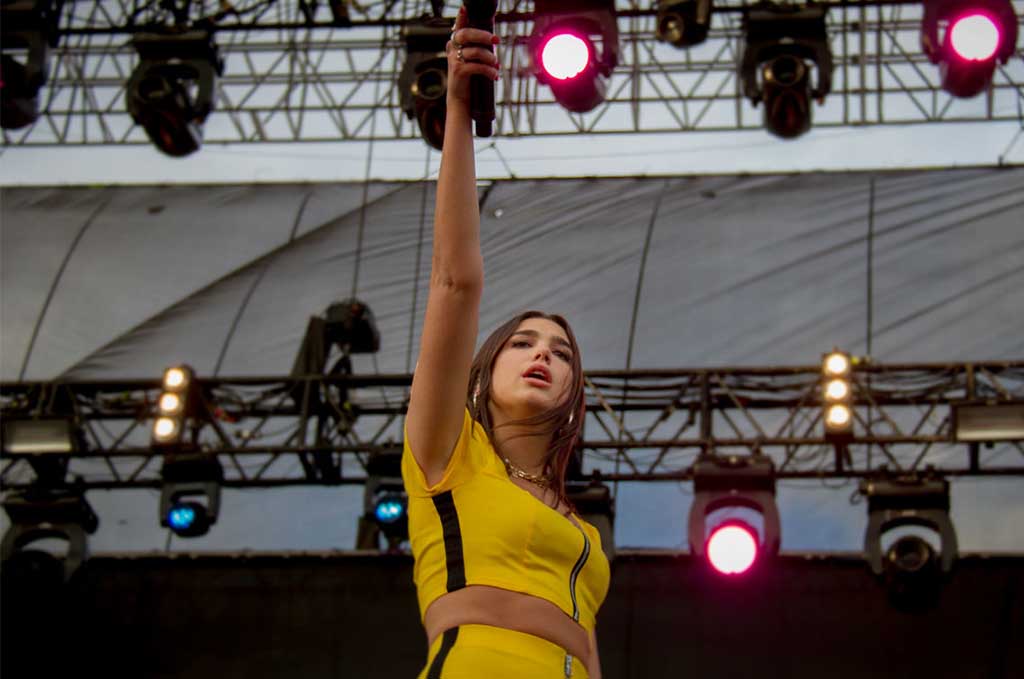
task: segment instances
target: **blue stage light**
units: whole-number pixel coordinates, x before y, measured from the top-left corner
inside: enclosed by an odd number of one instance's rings
[[[400,500],[393,498],[384,498],[377,503],[375,512],[377,520],[383,523],[394,523],[398,521],[403,517],[405,510],[404,503]]]
[[[172,529],[177,530],[187,530],[192,526],[196,517],[195,509],[185,506],[183,507],[173,507],[169,514],[169,523]]]
[[[207,533],[211,524],[210,518],[206,507],[195,501],[180,501],[173,504],[167,512],[164,523],[180,537],[198,537]]]

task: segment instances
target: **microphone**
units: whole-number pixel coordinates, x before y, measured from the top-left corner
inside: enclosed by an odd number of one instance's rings
[[[489,137],[493,134],[492,123],[495,118],[495,82],[482,75],[472,75],[470,82],[470,110],[471,116],[475,122],[476,136],[481,137]],[[465,0],[468,26],[494,33],[494,28],[493,18],[497,8],[497,0]],[[487,49],[493,52],[493,45],[487,45]]]

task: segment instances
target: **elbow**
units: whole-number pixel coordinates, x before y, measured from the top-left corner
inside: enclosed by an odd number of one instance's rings
[[[484,282],[482,267],[472,267],[457,271],[443,267],[435,266],[431,278],[431,287],[461,294],[478,294],[482,293]]]

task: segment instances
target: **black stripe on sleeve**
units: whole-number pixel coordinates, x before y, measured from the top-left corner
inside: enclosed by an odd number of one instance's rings
[[[451,490],[433,497],[433,501],[441,522],[445,547],[447,575],[447,591],[451,592],[465,587],[466,583],[461,530]]]

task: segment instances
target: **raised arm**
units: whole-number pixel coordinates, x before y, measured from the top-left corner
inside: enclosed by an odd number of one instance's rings
[[[478,329],[479,307],[483,286],[483,270],[479,234],[480,219],[477,198],[472,130],[469,109],[469,82],[471,74],[481,74],[493,80],[497,78],[496,57],[489,51],[473,44],[492,44],[492,34],[466,27],[465,9],[461,7],[455,28],[457,42],[461,44],[465,63],[460,62],[453,44],[448,45],[448,81],[445,135],[436,198],[431,279],[418,361],[413,380],[406,422],[408,444],[431,486],[440,479],[461,430],[470,369]]]

